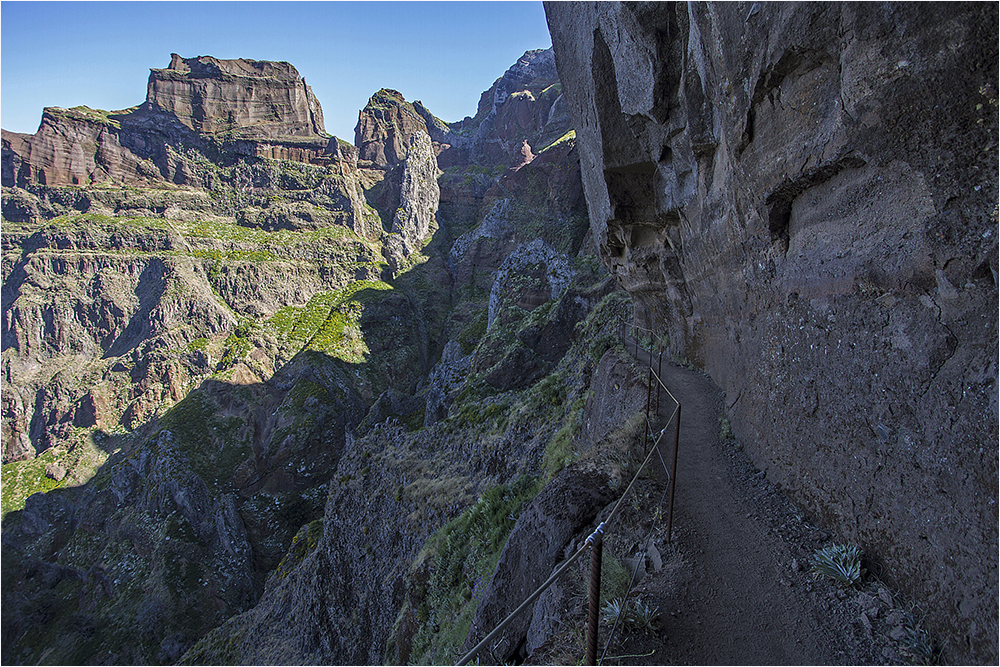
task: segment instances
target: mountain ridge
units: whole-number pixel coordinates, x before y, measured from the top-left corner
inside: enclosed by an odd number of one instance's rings
[[[529,92],[495,135],[479,127],[497,161],[484,167],[442,140],[452,132],[421,105],[379,91],[358,117],[369,147],[392,160],[366,159],[358,147],[319,133],[304,84],[291,65],[172,56],[171,68],[152,70],[147,104],[120,113],[86,109],[47,109],[36,135],[3,134],[4,446],[4,661],[176,662],[205,632],[252,608],[266,589],[291,574],[302,547],[317,549],[329,493],[361,513],[372,488],[387,499],[399,496],[391,511],[418,517],[400,559],[415,557],[430,526],[458,515],[480,490],[533,470],[514,457],[483,464],[484,451],[462,464],[450,459],[476,430],[488,429],[490,443],[504,434],[470,408],[480,399],[522,404],[538,379],[550,376],[567,347],[536,355],[532,326],[564,337],[605,296],[594,260],[581,256],[587,224],[580,182],[571,139],[525,164],[521,145],[568,134],[568,115],[552,113],[555,96],[536,104]],[[485,326],[494,273],[513,254],[529,274],[508,277],[499,306],[505,326]],[[366,459],[389,450],[406,463],[396,474],[361,494],[349,480],[368,477]],[[569,413],[560,408],[550,422],[525,414],[521,431],[536,433],[519,451],[543,449]],[[236,84],[262,93],[262,103],[230,116],[224,91]],[[300,90],[294,113],[257,123],[268,99]],[[385,635],[341,639],[359,659],[383,655]],[[430,434],[445,441],[435,469],[419,463]],[[555,261],[565,280],[552,290],[545,274]],[[215,91],[215,102],[196,103],[201,86]],[[456,471],[445,487],[433,481],[441,470]],[[517,376],[523,363],[534,369],[532,383]],[[586,387],[585,364],[572,375]],[[405,573],[407,564],[379,564]],[[463,253],[449,253],[461,236]]]

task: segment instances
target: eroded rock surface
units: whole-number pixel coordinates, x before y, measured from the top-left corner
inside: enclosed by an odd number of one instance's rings
[[[463,653],[472,649],[545,581],[564,557],[564,549],[575,534],[592,521],[601,509],[613,499],[614,495],[604,474],[581,467],[572,466],[566,468],[523,510],[501,553],[496,571],[484,590],[468,635],[462,649]],[[503,662],[515,656],[528,631],[532,615],[522,614],[495,638],[495,643],[482,657],[489,655],[491,662]]]
[[[311,89],[293,66],[286,62],[259,61],[246,59],[223,60],[208,56],[187,59],[171,53],[171,63],[166,69],[151,69],[146,104],[150,109],[175,116],[182,124],[199,133],[234,132],[245,138],[279,138],[285,136],[313,136],[325,133],[321,108]]]
[[[382,90],[361,116],[359,147],[323,134],[320,108],[296,70],[286,63],[173,57],[170,68],[153,70],[145,105],[117,112],[48,108],[36,135],[3,133],[3,287],[4,629],[17,637],[4,645],[4,662],[172,663],[185,658],[215,663],[382,662],[387,654],[409,656],[425,602],[418,583],[436,568],[420,556],[426,537],[477,504],[477,496],[524,478],[530,491],[541,466],[557,471],[569,458],[592,367],[609,343],[606,319],[589,317],[611,286],[594,258],[582,257],[587,226],[574,141],[549,52],[531,52],[501,80],[508,97],[491,105],[493,120],[445,124],[419,103]],[[512,268],[501,283],[518,288],[486,346],[490,291],[498,268],[516,247],[546,247],[531,284],[515,284]],[[481,348],[480,359],[514,379],[520,354],[540,352],[537,368],[498,393],[471,362]],[[495,206],[502,216],[502,239],[475,231]],[[573,348],[578,324],[601,340]],[[506,536],[518,503],[502,513],[497,540]],[[442,641],[424,632],[417,652]],[[562,428],[562,449],[549,455],[549,444]]]
[[[995,660],[997,555],[997,18],[995,6],[863,4],[755,5],[547,3],[546,10],[564,94],[574,119],[592,228],[605,262],[636,302],[640,323],[669,334],[672,351],[705,369],[724,390],[734,429],[772,479],[883,566],[879,569],[923,602],[951,660]]]
[[[173,53],[169,68],[151,70],[145,103],[135,107],[112,112],[81,106],[68,109],[49,107],[44,110],[38,131],[33,136],[3,131],[3,185],[25,187],[32,184],[55,186],[103,184],[151,186],[163,182],[210,188],[213,184],[212,176],[206,172],[204,160],[218,162],[220,157],[244,156],[324,164],[340,158],[338,141],[325,134],[321,106],[295,68],[288,63],[247,60],[222,60],[207,56],[185,59]]]

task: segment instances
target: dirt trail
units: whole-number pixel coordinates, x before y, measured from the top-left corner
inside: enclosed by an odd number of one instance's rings
[[[653,664],[872,664],[903,661],[873,619],[889,618],[894,596],[877,582],[869,581],[863,591],[845,590],[830,581],[814,579],[807,564],[813,551],[829,542],[831,535],[809,524],[802,512],[755,468],[734,439],[722,439],[723,392],[704,375],[664,361],[662,371],[663,382],[682,403],[682,413],[672,540],[668,545],[662,534],[656,544],[663,554],[663,570],[646,577],[637,594],[659,607],[662,626],[658,636],[625,633],[610,654],[649,654],[642,662]],[[661,445],[668,466],[673,452],[672,425]],[[659,411],[664,420],[673,410],[673,401],[663,392]],[[649,354],[639,348],[637,359],[644,366],[649,363]]]

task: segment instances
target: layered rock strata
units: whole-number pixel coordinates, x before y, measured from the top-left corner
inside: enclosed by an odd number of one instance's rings
[[[805,4],[546,3],[560,79],[576,128],[592,229],[605,263],[635,300],[639,323],[668,335],[672,352],[704,368],[725,391],[734,430],[766,473],[847,540],[862,545],[879,575],[904,585],[924,606],[950,660],[995,661],[997,610],[997,8],[989,5]]]
[[[245,138],[264,139],[291,136],[312,136],[325,134],[322,110],[311,89],[293,66],[286,62],[259,61],[246,59],[222,60],[212,57],[184,58],[172,53],[169,68],[152,70],[149,78],[146,105],[151,110],[173,115],[185,126],[199,133],[231,132]]]
[[[323,135],[319,111],[294,69],[287,64],[174,58],[169,68],[152,72],[148,103],[127,111],[47,108],[38,134],[3,134],[3,340],[4,548],[3,613],[5,662],[173,663],[204,636],[188,659],[212,662],[380,662],[396,636],[405,662],[421,610],[400,606],[423,593],[409,579],[429,534],[476,503],[477,495],[535,476],[543,459],[555,471],[569,454],[547,455],[550,441],[579,421],[592,366],[610,343],[606,318],[589,324],[586,344],[570,345],[610,285],[591,258],[579,258],[587,227],[573,137],[557,83],[527,72],[496,112],[512,122],[451,127],[422,106],[385,93],[385,110],[361,112],[377,130],[357,147]],[[496,325],[488,328],[494,271],[514,252],[520,261],[504,270]],[[496,162],[470,162],[471,134],[503,150],[476,154]],[[408,621],[397,629],[384,621],[400,614]],[[518,416],[517,429],[506,429],[507,410]]]
[[[207,56],[186,59],[172,53],[170,67],[151,70],[145,103],[134,108],[110,112],[82,106],[69,109],[46,107],[37,132],[33,136],[3,131],[3,182],[4,186],[120,184],[150,185],[160,181],[204,187],[211,185],[198,177],[198,167],[189,150],[212,156],[217,153],[325,164],[337,158],[338,142],[325,134],[321,105],[296,69],[288,63],[247,60],[222,60]]]

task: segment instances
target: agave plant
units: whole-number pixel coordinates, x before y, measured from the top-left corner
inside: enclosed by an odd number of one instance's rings
[[[607,601],[602,609],[602,620],[608,624],[613,624],[620,619],[624,620],[623,615],[626,608],[626,601],[620,598],[615,598]]]
[[[915,663],[925,665],[929,664],[933,661],[935,654],[934,644],[931,637],[911,615],[907,613],[904,618],[903,635],[900,640],[899,647],[903,653],[911,658]]]
[[[602,620],[608,624],[613,624],[620,620],[623,625],[629,628],[641,630],[645,632],[656,631],[659,627],[659,611],[657,607],[652,607],[637,599],[631,601],[618,598],[607,601],[602,609]]]
[[[862,551],[854,545],[846,545],[834,544],[814,552],[812,560],[812,571],[817,574],[827,576],[848,586],[853,586],[859,582],[866,571],[861,565]]]
[[[652,607],[638,599],[635,599],[631,608],[627,610],[625,621],[628,626],[646,632],[654,632],[659,629],[660,621],[658,608],[654,606]]]

